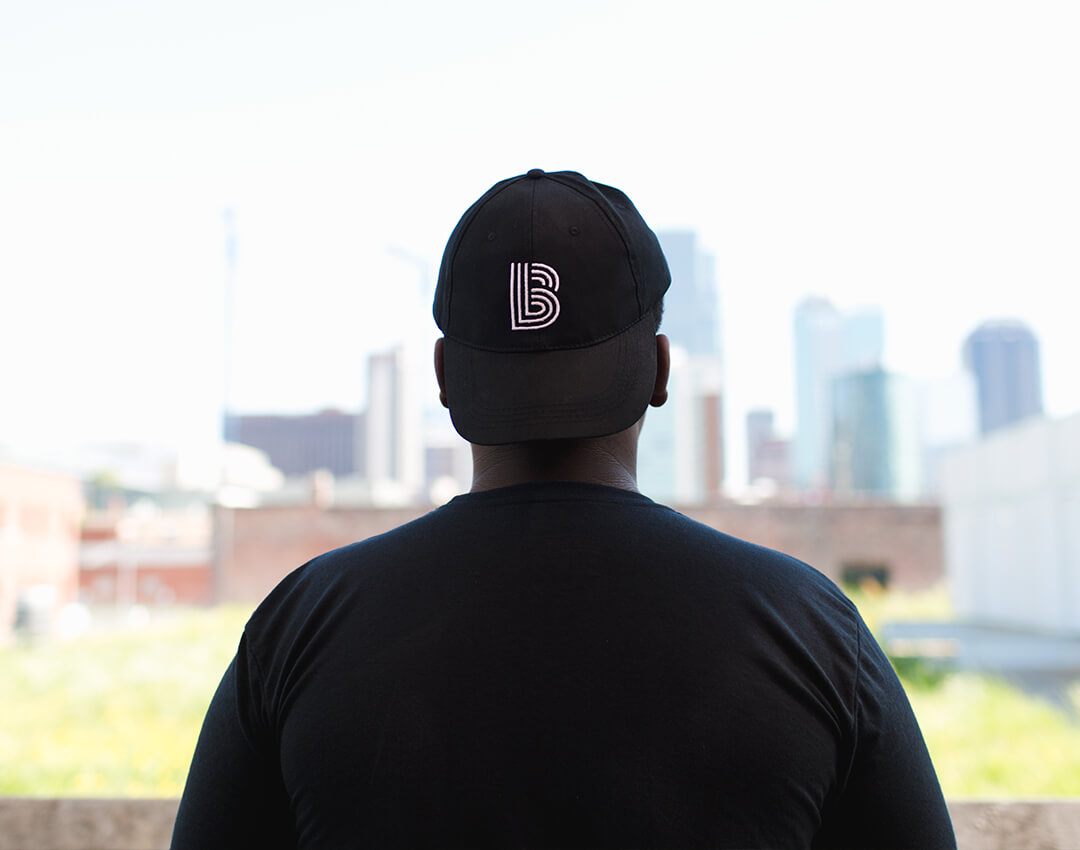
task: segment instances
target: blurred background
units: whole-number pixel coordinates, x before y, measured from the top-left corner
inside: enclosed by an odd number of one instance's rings
[[[639,481],[642,491],[719,528],[795,554],[850,588],[909,685],[949,793],[1080,793],[1063,754],[1080,752],[1076,722],[1080,651],[1080,355],[1072,292],[1080,278],[1080,7],[1070,2],[623,2],[296,3],[44,1],[0,6],[0,656],[5,679],[0,764],[38,764],[31,776],[0,775],[0,793],[178,793],[202,713],[250,608],[285,574],[317,553],[393,526],[469,488],[469,454],[439,404],[430,365],[436,332],[430,306],[441,250],[460,214],[495,181],[536,168],[577,171],[625,190],[660,237],[674,275],[663,328],[676,347],[670,404],[647,414]],[[1002,706],[1014,698],[1056,730],[1037,740],[1031,718],[980,727],[974,705]],[[987,765],[985,741],[1020,736],[1024,765]],[[102,748],[78,742],[113,724],[120,767],[102,767]],[[162,732],[163,693],[188,711]],[[944,747],[963,739],[984,760],[972,765]],[[125,703],[115,694],[137,690],[160,701]]]

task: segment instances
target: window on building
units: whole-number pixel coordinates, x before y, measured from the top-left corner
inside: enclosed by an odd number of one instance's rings
[[[841,584],[846,588],[875,591],[885,590],[889,587],[891,576],[891,570],[888,564],[875,562],[849,562],[843,564],[841,570]]]

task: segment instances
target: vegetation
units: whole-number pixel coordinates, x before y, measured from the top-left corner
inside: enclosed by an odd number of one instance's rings
[[[975,797],[1080,795],[1080,772],[1076,767],[1080,754],[1080,680],[1071,689],[1072,712],[1025,693],[996,678],[966,673],[945,674],[941,669],[910,659],[892,659],[912,703],[947,797]],[[909,620],[946,621],[954,616],[945,588],[918,594],[891,593],[873,585],[847,589],[871,629],[879,634],[884,623]]]
[[[906,686],[945,793],[948,797],[1080,796],[1080,771],[1076,770],[1080,753],[1080,724],[1049,703],[1026,695],[1002,682],[986,677],[964,674],[947,676],[939,685],[921,688]],[[1080,709],[1080,690],[1071,692],[1075,705]]]
[[[177,796],[181,791],[205,709],[233,653],[249,609],[225,608],[206,611],[178,611],[158,616],[143,628],[100,630],[66,641],[0,648],[0,795],[67,796]],[[1062,711],[994,680],[971,675],[927,675],[919,667],[900,668],[948,797],[1080,795],[1080,724]],[[853,594],[873,629],[889,619],[948,617],[947,601],[942,593],[911,597],[861,591]],[[1080,711],[1079,685],[1072,693]]]
[[[67,641],[31,643],[0,648],[0,785],[0,795],[67,796],[177,796],[182,789],[204,713],[221,676],[232,657],[250,609],[224,608],[216,610],[176,612],[140,628],[110,629]]]

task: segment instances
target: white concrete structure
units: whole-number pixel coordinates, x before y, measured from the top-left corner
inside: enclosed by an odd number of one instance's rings
[[[973,377],[969,371],[959,371],[952,374],[926,378],[919,381],[920,440],[922,447],[924,495],[934,498],[938,497],[940,486],[940,469],[944,458],[957,449],[978,440],[978,419],[976,385]]]
[[[638,467],[638,484],[642,492],[654,500],[683,505],[704,503],[719,496],[723,482],[724,460],[722,409],[723,387],[722,365],[719,358],[690,355],[680,347],[672,346],[668,402],[660,408],[648,408],[639,444]]]
[[[1017,627],[1080,633],[1080,414],[1058,421],[1034,420],[1002,430],[947,457],[942,468],[942,491],[946,568],[958,614],[966,619]]]
[[[423,403],[418,391],[415,368],[410,360],[415,357],[415,348],[403,344],[369,358],[366,464],[367,473],[373,505],[392,506],[412,504],[424,496],[424,458],[422,441]]]

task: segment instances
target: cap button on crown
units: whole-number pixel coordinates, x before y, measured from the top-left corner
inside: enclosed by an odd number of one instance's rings
[[[535,168],[528,171],[526,176],[533,179],[538,179],[545,175],[544,169]]]

